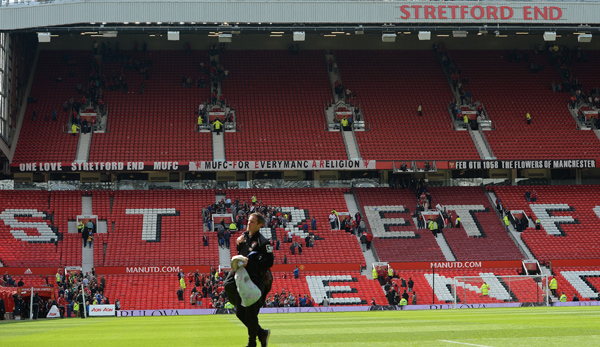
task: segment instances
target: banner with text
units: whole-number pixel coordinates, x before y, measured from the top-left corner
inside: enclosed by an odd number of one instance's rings
[[[496,160],[486,161],[448,161],[448,169],[465,170],[477,170],[481,169],[485,170],[490,169],[543,169],[588,168],[596,168],[596,161],[592,159],[563,159],[559,160],[508,160],[500,161]]]
[[[206,161],[199,161],[183,162],[177,161],[155,162],[122,161],[92,162],[74,162],[70,163],[60,162],[42,162],[12,163],[11,172],[66,172],[127,171],[191,171],[195,172],[236,171],[274,171],[297,170],[307,171],[326,170],[373,170],[377,169],[375,160],[305,160],[277,161],[224,161],[220,162]]]
[[[431,269],[435,267],[435,269],[459,269],[482,268],[522,268],[522,262],[518,260],[513,261],[457,261],[435,262],[393,262],[388,265],[395,270],[402,270]]]
[[[115,306],[114,304],[110,304],[108,305],[90,305],[89,310],[89,316],[115,316]]]

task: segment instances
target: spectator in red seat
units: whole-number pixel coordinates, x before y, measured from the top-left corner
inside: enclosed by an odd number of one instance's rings
[[[423,115],[422,110],[422,106],[420,103],[418,106],[418,116],[422,116]]]
[[[529,112],[526,114],[527,125],[528,123],[528,125],[531,124],[531,116]]]
[[[332,231],[334,229],[336,229],[336,220],[337,218],[333,210],[329,216],[329,220]]]
[[[536,191],[534,189],[531,195],[531,202],[536,202],[537,200],[538,195]]]

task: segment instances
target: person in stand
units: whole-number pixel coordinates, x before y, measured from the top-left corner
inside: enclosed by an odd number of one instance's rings
[[[564,292],[562,292],[560,298],[559,297],[560,302],[567,302],[567,297]]]
[[[80,128],[76,123],[73,123],[71,127],[73,137],[74,135],[75,137],[77,133],[80,132],[81,129]]]
[[[422,110],[422,106],[423,105],[419,104],[418,109],[418,116],[422,116],[423,115]]]
[[[6,312],[6,308],[4,300],[0,297],[0,320],[4,320],[5,314]]]
[[[557,286],[557,281],[555,277],[553,277],[550,282],[549,287],[552,293],[552,295],[556,296]]]
[[[489,287],[491,287],[485,282],[484,282],[481,287],[480,289],[483,296],[488,296],[489,291]]]
[[[214,131],[218,134],[216,135],[220,135],[222,131],[223,124],[219,118],[217,117],[213,123],[214,127]]]
[[[86,247],[87,245],[88,240],[89,236],[89,230],[86,226],[83,230],[82,236],[83,242],[83,247]]]
[[[260,309],[263,305],[272,285],[273,278],[270,269],[273,265],[274,261],[274,257],[272,247],[269,242],[260,232],[260,228],[265,225],[265,217],[259,213],[252,213],[248,219],[247,230],[236,240],[238,254],[245,257],[245,267],[251,280],[261,291],[261,298],[256,302],[248,307],[242,306],[240,297],[235,280],[235,274],[232,270],[224,281],[225,290],[229,299],[234,305],[236,309],[236,315],[241,322],[247,327],[249,340],[247,347],[253,347],[257,346],[256,339],[258,338],[262,347],[267,347],[270,335],[270,330],[262,328],[259,323],[258,316]]]
[[[531,116],[529,112],[527,114],[526,112],[526,116],[527,124],[530,125],[531,123]]]

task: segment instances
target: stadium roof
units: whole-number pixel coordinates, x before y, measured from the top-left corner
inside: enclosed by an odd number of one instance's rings
[[[345,28],[353,29],[362,24],[365,31],[380,31],[392,25],[402,30],[419,29],[464,30],[476,29],[487,25],[502,29],[533,30],[573,30],[584,24],[591,33],[600,30],[600,16],[600,1],[561,1],[555,2],[537,1],[394,1],[321,0],[309,1],[289,1],[275,0],[253,1],[180,1],[148,0],[113,1],[109,0],[63,1],[31,1],[16,4],[11,0],[8,5],[0,7],[0,30],[14,30],[37,31],[41,30],[64,31],[78,31],[104,27],[114,30],[134,32],[152,30],[159,28],[171,29],[176,28],[183,31],[213,31],[224,24],[237,26],[236,30],[245,33],[259,32],[278,28],[292,30],[300,26],[307,31],[326,31]]]

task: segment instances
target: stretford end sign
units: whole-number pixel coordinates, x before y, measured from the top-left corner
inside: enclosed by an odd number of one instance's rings
[[[555,21],[562,19],[563,15],[563,10],[557,6],[525,6],[521,7],[517,6],[478,5],[442,4],[428,5],[418,4],[400,5],[400,19],[408,21],[421,19],[428,20],[468,20],[479,21],[520,19],[524,21],[550,20]]]

